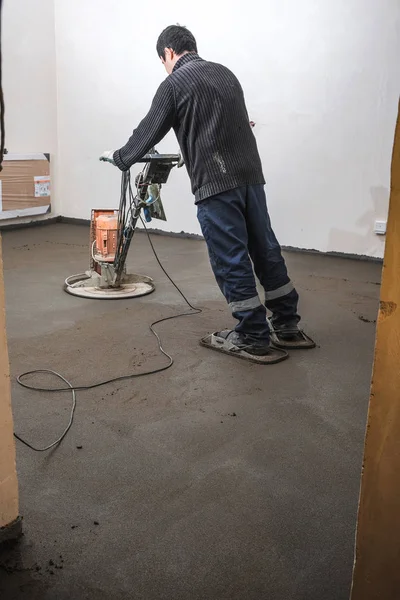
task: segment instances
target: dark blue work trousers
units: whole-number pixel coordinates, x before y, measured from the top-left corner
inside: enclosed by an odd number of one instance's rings
[[[208,198],[198,203],[198,218],[208,249],[211,265],[218,284],[232,310],[232,314],[238,321],[236,331],[242,334],[249,343],[266,342],[269,338],[269,331],[266,320],[266,307],[273,313],[272,321],[276,327],[285,323],[297,323],[300,319],[297,311],[298,295],[289,278],[279,244],[272,229],[263,185],[249,185],[227,191]],[[257,291],[254,271],[265,291],[265,305],[261,303]]]

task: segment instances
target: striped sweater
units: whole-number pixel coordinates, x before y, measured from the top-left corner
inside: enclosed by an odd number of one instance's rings
[[[122,171],[127,170],[164,137],[172,127],[175,131],[188,172],[196,202],[225,191],[248,184],[265,184],[255,138],[250,126],[242,88],[239,82],[230,70],[221,65],[203,60],[195,53],[189,53],[182,56],[176,64],[173,71],[158,88],[147,116],[139,124],[126,144],[114,153],[114,161]]]

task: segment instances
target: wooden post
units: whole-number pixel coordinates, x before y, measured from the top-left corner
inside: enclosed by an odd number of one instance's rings
[[[400,596],[400,111],[396,128],[392,165],[390,202],[384,263],[373,372],[364,455],[357,529],[355,559],[351,600],[399,600]]]
[[[15,459],[15,447],[13,435],[13,423],[11,407],[10,377],[5,318],[5,308],[4,285],[1,241],[0,237],[0,543],[19,536],[21,528],[18,507],[18,486]]]

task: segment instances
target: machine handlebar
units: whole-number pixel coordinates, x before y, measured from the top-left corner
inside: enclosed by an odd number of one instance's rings
[[[140,163],[159,162],[166,163],[176,162],[177,164],[181,159],[181,154],[163,154],[153,153],[151,154],[146,154],[136,162]]]

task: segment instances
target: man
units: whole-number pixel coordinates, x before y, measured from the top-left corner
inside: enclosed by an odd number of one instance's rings
[[[238,322],[234,331],[220,331],[213,335],[222,347],[228,345],[229,350],[267,358],[267,362],[277,362],[288,355],[275,347],[311,347],[315,344],[298,329],[299,316],[297,311],[298,295],[288,275],[280,247],[272,229],[267,209],[262,168],[255,138],[252,132],[241,86],[236,77],[224,66],[203,60],[197,53],[196,40],[189,30],[179,25],[171,25],[163,31],[157,40],[157,53],[168,74],[156,93],[149,112],[135,130],[125,146],[114,152],[105,152],[100,159],[111,162],[123,171],[127,170],[166,135],[172,127],[175,131],[191,182],[200,224],[208,249],[211,265],[218,284]],[[257,292],[252,263],[256,274],[265,290],[265,305],[261,303]],[[271,331],[266,318],[266,307],[272,312]]]

